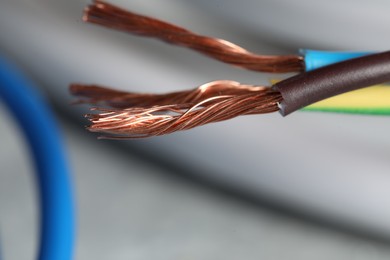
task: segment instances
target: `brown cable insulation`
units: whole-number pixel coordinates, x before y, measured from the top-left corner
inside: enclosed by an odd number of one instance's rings
[[[280,104],[280,113],[285,116],[299,109],[316,102],[336,95],[369,86],[390,81],[390,51],[379,53],[361,57],[337,63],[308,72],[303,73],[287,79],[278,83],[273,86],[274,91],[278,91],[282,94],[283,100]]]
[[[138,35],[156,38],[172,44],[189,48],[195,50],[220,61],[246,69],[255,71],[266,72],[284,73],[289,72],[299,72],[304,71],[304,66],[303,57],[296,55],[273,56],[269,55],[260,55],[252,53],[232,43],[225,40],[199,35],[180,27],[152,18],[131,12],[103,1],[97,0],[86,8],[84,13],[83,20],[91,23],[98,24],[110,28]]]

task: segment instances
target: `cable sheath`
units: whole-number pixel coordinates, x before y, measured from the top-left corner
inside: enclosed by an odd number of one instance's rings
[[[273,89],[282,93],[283,100],[279,105],[281,114],[285,116],[299,109],[316,102],[336,95],[369,86],[390,81],[390,51],[378,53],[345,61],[327,66],[311,71],[300,74],[280,82],[273,85]]]
[[[40,204],[41,210],[41,226],[40,247],[38,255],[38,260],[67,260],[72,259],[73,253],[74,224],[72,191],[68,166],[60,134],[51,111],[39,94],[35,90],[33,85],[13,66],[4,59],[0,57],[0,99],[5,103],[23,131],[25,137],[28,144],[35,163],[37,184],[39,189]]]

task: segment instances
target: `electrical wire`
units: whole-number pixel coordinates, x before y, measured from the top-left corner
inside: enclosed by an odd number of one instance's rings
[[[369,86],[390,81],[390,51],[378,53],[352,59],[337,63],[297,75],[275,84],[272,88],[281,93],[283,100],[280,104],[280,111],[283,116],[287,115],[297,110],[321,100],[343,93]]]
[[[199,35],[180,27],[152,18],[134,13],[100,0],[96,0],[84,10],[83,20],[92,23],[138,35],[156,38],[167,42],[173,44],[186,47],[195,50],[220,61],[250,70],[265,72],[276,72],[280,73],[289,72],[299,72],[304,70],[303,58],[298,55],[288,55],[280,56],[258,55],[250,52],[239,46],[225,40]]]
[[[278,104],[281,100],[281,94],[266,87],[255,87],[257,90],[246,94],[224,95],[219,94],[189,103],[180,103],[147,107],[137,107],[121,109],[108,109],[98,108],[99,114],[88,114],[87,117],[92,123],[88,130],[119,135],[115,137],[111,135],[105,138],[120,138],[120,134],[127,138],[138,138],[169,134],[181,130],[186,130],[201,125],[213,122],[217,122],[233,118],[239,115],[271,113],[278,110]],[[212,89],[213,84],[208,83],[207,86]],[[198,90],[197,88],[194,93]]]
[[[38,256],[38,260],[67,260],[72,259],[73,252],[74,226],[74,219],[72,191],[69,170],[60,134],[55,123],[54,117],[48,107],[40,96],[34,89],[33,84],[28,81],[17,69],[3,58],[0,57],[0,96],[14,116],[23,132],[25,137],[28,142],[31,153],[34,159],[36,171],[36,178],[39,190],[41,214],[40,229],[41,229],[40,242],[40,246]]]
[[[337,113],[361,114],[372,115],[390,115],[390,87],[387,85],[376,85],[373,86],[357,90],[338,95],[315,103],[311,105],[305,107],[301,110],[308,111],[330,112]]]
[[[309,71],[323,67],[328,65],[346,60],[363,56],[372,54],[375,52],[354,52],[346,51],[348,52],[338,51],[326,51],[318,50],[302,49],[298,52],[303,56],[305,65],[305,71]]]
[[[142,107],[149,107],[157,105],[185,104],[196,103],[218,95],[241,95],[262,92],[267,89],[263,86],[245,85],[238,82],[227,80],[220,80],[207,83],[195,89],[175,92],[164,94],[157,94],[139,93],[119,91],[106,87],[95,85],[75,84],[71,84],[69,88],[71,94],[80,97],[74,104],[81,104],[85,103],[96,104],[103,104],[115,108]]]
[[[309,71],[327,65],[349,59],[371,54],[373,52],[349,52],[312,50],[304,49],[300,50],[300,55],[260,55],[252,53],[235,44],[225,40],[196,34],[188,30],[172,24],[153,18],[134,13],[100,0],[95,0],[92,4],[87,7],[84,12],[83,20],[87,22],[99,25],[137,35],[156,38],[169,43],[189,48],[197,51],[220,61],[246,69],[255,71],[280,73]]]
[[[245,85],[232,81],[217,81],[208,83],[192,90],[163,94],[132,93],[114,90],[105,87],[94,85],[72,84],[69,89],[72,94],[81,97],[76,103],[104,104],[110,108],[92,108],[95,112],[86,116],[92,124],[87,128],[91,131],[109,133],[102,138],[140,138],[166,134],[181,130],[185,130],[208,123],[221,121],[241,115],[269,113],[279,110],[283,116],[306,106],[335,95],[390,80],[390,73],[385,69],[388,57],[386,53],[376,54],[365,52],[354,53],[301,50],[301,55],[279,56],[256,55],[232,43],[219,39],[198,35],[180,27],[152,18],[133,13],[100,0],[96,0],[85,9],[83,20],[115,29],[139,35],[157,38],[169,43],[190,48],[221,61],[247,69],[266,72],[305,72],[275,84],[271,87]],[[327,64],[339,62],[334,65]]]
[[[168,134],[176,131],[188,129],[205,124],[229,119],[241,115],[268,113],[278,111],[284,116],[316,102],[343,93],[385,82],[390,81],[390,51],[381,53],[373,54],[348,60],[297,75],[275,84],[270,88],[259,86],[242,85],[236,82],[226,81],[218,81],[206,84],[189,92],[179,92],[163,95],[141,94],[135,97],[133,93],[116,95],[113,99],[108,95],[106,100],[103,93],[109,90],[101,89],[93,96],[94,90],[88,86],[76,85],[70,88],[73,93],[85,97],[84,102],[92,102],[99,101],[115,108],[92,108],[98,114],[88,114],[87,117],[92,124],[88,129],[92,131],[110,134],[102,138],[122,139],[147,137]],[[226,90],[233,91],[228,94],[221,94]],[[197,97],[188,102],[187,97]],[[210,93],[203,96],[198,94],[203,92]],[[133,97],[130,101],[125,97]],[[216,85],[216,92],[212,89]],[[119,97],[123,95],[123,100]],[[139,104],[134,106],[130,104]],[[123,106],[128,108],[119,108]]]

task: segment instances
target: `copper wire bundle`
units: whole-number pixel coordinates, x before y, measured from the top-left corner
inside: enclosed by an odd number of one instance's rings
[[[107,105],[114,108],[143,107],[149,107],[159,105],[184,104],[196,103],[208,98],[216,96],[229,95],[255,94],[259,92],[264,91],[265,87],[261,86],[247,85],[241,84],[238,82],[226,80],[220,80],[204,84],[195,89],[161,94],[137,93],[120,91],[105,87],[95,85],[75,84],[70,84],[70,90],[71,94],[79,97],[79,100],[73,103],[79,104],[84,103]]]
[[[110,28],[119,30],[138,35],[156,38],[172,44],[186,47],[195,50],[220,61],[246,69],[255,71],[283,73],[288,72],[300,72],[304,70],[303,57],[296,55],[273,56],[267,55],[260,55],[252,53],[226,40],[209,37],[196,34],[186,29],[152,18],[131,12],[100,0],[96,0],[89,6],[85,10],[83,18],[84,21],[101,25]]]
[[[241,115],[271,113],[278,110],[278,104],[282,99],[280,93],[269,88],[260,86],[243,85],[233,81],[216,81],[205,84],[194,90],[165,94],[138,94],[122,92],[94,86],[86,86],[75,84],[71,86],[71,93],[86,98],[80,102],[101,103],[107,104],[113,108],[93,108],[98,114],[88,114],[87,117],[92,124],[88,129],[92,131],[111,134],[102,138],[120,139],[148,137],[167,134],[181,130],[185,130],[209,123],[230,119]]]

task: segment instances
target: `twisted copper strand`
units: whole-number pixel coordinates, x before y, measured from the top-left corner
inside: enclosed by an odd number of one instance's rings
[[[186,47],[195,50],[220,61],[246,69],[255,71],[283,73],[288,72],[300,72],[304,70],[304,64],[301,56],[293,55],[275,56],[254,54],[230,42],[220,39],[199,35],[185,29],[156,19],[130,12],[118,7],[100,0],[97,0],[86,8],[84,12],[83,20],[92,23],[138,35],[157,38],[172,44]]]
[[[253,86],[252,92],[249,85],[243,85],[248,90],[239,94],[227,94],[221,95],[217,93],[207,95],[202,98],[194,98],[192,102],[144,107],[114,108],[92,108],[98,113],[85,115],[92,124],[87,128],[91,131],[105,133],[110,134],[102,138],[119,139],[124,139],[141,138],[169,134],[177,131],[190,129],[201,125],[230,119],[241,115],[271,113],[279,110],[278,103],[282,101],[280,93],[265,87]],[[191,93],[195,93],[203,87],[206,89],[212,88],[212,83],[207,83]],[[236,82],[232,82],[233,86],[238,88],[242,87]]]
[[[80,97],[81,98],[74,103],[81,103],[100,104],[107,105],[114,108],[145,107],[149,107],[157,105],[164,105],[188,103],[196,103],[208,98],[218,95],[238,95],[254,93],[266,88],[262,86],[245,85],[238,82],[226,80],[220,80],[207,83],[195,89],[168,93],[166,94],[157,94],[141,93],[127,92],[116,90],[109,88],[95,85],[71,84],[69,89],[72,95]]]

